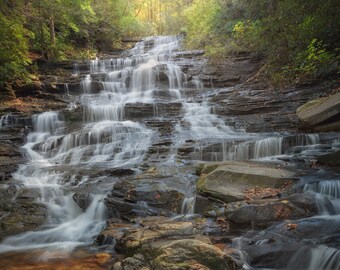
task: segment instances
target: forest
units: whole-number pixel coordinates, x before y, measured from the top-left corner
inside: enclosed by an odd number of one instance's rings
[[[0,269],[41,270],[89,269],[98,270],[165,270],[312,269],[332,270],[340,268],[340,114],[339,53],[340,32],[339,1],[333,0],[18,0],[2,0],[0,7]]]
[[[340,20],[338,11],[339,3],[335,0],[318,1],[314,0],[256,0],[252,1],[240,0],[72,0],[4,0],[0,8],[0,85],[16,80],[29,81],[31,75],[37,72],[37,63],[61,61],[69,59],[92,59],[99,53],[123,48],[123,40],[136,40],[145,36],[169,34],[182,34],[186,36],[185,42],[187,49],[205,49],[206,53],[214,59],[245,51],[257,54],[265,60],[263,72],[275,84],[283,84],[306,80],[312,80],[336,74],[339,57],[339,38]]]

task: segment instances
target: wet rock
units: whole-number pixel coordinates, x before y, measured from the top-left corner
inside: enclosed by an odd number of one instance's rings
[[[11,201],[1,201],[0,216],[0,238],[6,236],[23,232],[36,229],[47,221],[47,210],[45,205],[38,203],[29,202],[23,201],[9,202]]]
[[[24,135],[20,133],[20,129],[15,129],[11,128],[6,130],[2,129],[0,137],[0,180],[8,180],[12,178],[12,173],[16,171],[19,165],[24,162],[24,159],[19,148],[20,144],[22,144],[24,140]]]
[[[313,127],[320,131],[340,130],[340,123],[339,119],[340,111],[340,93],[331,96],[310,101],[297,109],[297,114],[299,118],[305,125]]]
[[[9,184],[7,185],[2,185],[0,191],[0,201],[11,201],[15,199],[20,191],[19,186],[14,184]]]
[[[258,268],[281,269],[286,268],[288,264],[290,269],[306,269],[300,267],[289,265],[289,263],[296,255],[300,256],[300,261],[307,260],[306,268],[311,259],[307,255],[306,249],[310,251],[314,248],[325,246],[338,249],[340,245],[338,238],[339,223],[338,218],[327,216],[322,217],[318,216],[299,220],[289,220],[272,226],[262,231],[251,231],[244,235],[235,245],[247,255],[248,261],[252,266]],[[304,250],[304,253],[298,252]],[[321,269],[320,267],[312,269]]]
[[[228,219],[235,224],[252,225],[263,227],[263,226],[267,227],[272,223],[280,220],[301,218],[315,215],[318,211],[316,200],[314,195],[309,193],[304,193],[302,194],[294,194],[286,198],[270,200],[261,200],[250,202],[243,201],[243,202],[230,203],[225,206],[225,214]]]
[[[72,198],[74,198],[73,199],[79,207],[83,210],[85,210],[89,205],[91,201],[91,198],[89,193],[81,193],[77,192],[75,193],[74,194]]]
[[[202,214],[205,216],[211,216],[215,217],[219,215],[219,214],[223,215],[224,211],[222,210],[221,212],[221,208],[223,205],[224,204],[220,201],[213,198],[209,198],[204,196],[197,195],[196,197],[195,206],[195,213]]]
[[[294,180],[295,172],[284,169],[277,168],[269,164],[250,162],[242,162],[230,161],[217,164],[219,166],[211,172],[206,174],[202,173],[196,187],[200,193],[223,201],[228,203],[231,202],[240,201],[244,199],[244,190],[259,187],[281,187],[287,184],[288,181]],[[209,167],[212,169],[217,165],[213,163],[208,165],[203,171],[209,171]]]
[[[114,265],[114,269],[236,269],[236,265],[232,259],[212,244],[208,237],[201,235],[201,233],[207,225],[207,221],[203,220],[197,222],[179,221],[173,221],[159,217],[143,219],[140,224],[143,227],[135,228],[131,228],[125,231],[124,235],[118,242],[116,247],[119,251],[126,252],[130,257]]]
[[[155,179],[124,179],[114,184],[113,189],[111,193],[106,200],[106,204],[108,207],[110,212],[120,216],[130,217],[160,214],[167,215],[179,212],[181,208],[181,204],[184,197],[184,193],[175,188],[169,186],[163,182]]]
[[[132,229],[126,232],[122,238],[117,245],[117,248],[129,254],[133,254],[137,250],[147,243],[153,242],[160,239],[169,238],[175,239],[174,238],[180,239],[184,237],[193,236],[197,233],[194,226],[191,222],[176,222],[166,221],[164,222],[157,222],[148,226],[140,228]]]
[[[34,201],[41,196],[41,190],[38,189],[40,188],[28,188],[22,187],[18,192],[17,196],[14,198],[17,200]]]
[[[120,177],[125,176],[132,175],[136,172],[135,171],[131,169],[119,168],[114,168],[116,169],[111,169],[104,172],[106,174],[104,175],[112,176],[116,176]]]
[[[143,255],[138,253],[139,254],[136,254],[123,260],[122,262],[118,262],[113,266],[113,270],[148,270],[152,269],[147,266],[147,262],[144,257]]]
[[[142,253],[144,253],[153,269],[214,269],[219,270],[236,269],[238,268],[232,259],[218,248],[208,243],[195,239],[182,239],[180,240],[157,242],[152,242],[142,248]]]
[[[337,152],[330,153],[323,155],[317,157],[317,161],[319,164],[331,166],[340,166],[340,151],[335,151]]]
[[[76,123],[81,123],[83,120],[83,112],[84,108],[82,107],[78,107],[72,110],[63,110],[62,113],[63,118],[66,123],[72,123],[73,126]]]
[[[132,224],[122,223],[122,221],[117,219],[108,219],[106,222],[106,228],[97,236],[96,243],[101,246],[106,245],[112,245],[120,241],[124,235],[125,231],[129,230],[130,228],[131,230],[134,225]]]

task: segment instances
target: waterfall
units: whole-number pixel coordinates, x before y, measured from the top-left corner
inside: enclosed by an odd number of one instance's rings
[[[286,269],[298,269],[315,270],[319,269],[326,270],[340,269],[340,252],[338,249],[321,245],[312,249],[304,248],[295,255],[292,260],[288,265]]]
[[[41,114],[35,115],[33,117],[33,123],[34,131],[37,133],[48,133],[52,135],[63,132],[60,129],[64,128],[64,124],[61,120],[59,115],[58,112],[54,112],[52,111],[50,112],[45,112]]]
[[[321,180],[321,181],[310,184],[305,185],[304,191],[313,191],[321,194],[324,195],[330,196],[336,199],[340,199],[340,180]]]
[[[180,90],[183,78],[181,68],[166,61],[168,54],[179,48],[179,41],[177,37],[149,38],[136,45],[135,49],[131,50],[125,58],[117,59],[97,59],[90,61],[90,74],[85,75],[81,83],[82,94],[79,100],[83,108],[83,123],[78,127],[70,129],[69,123],[64,123],[61,113],[50,111],[32,116],[33,130],[27,137],[27,142],[23,147],[29,162],[22,165],[13,176],[15,180],[21,183],[24,188],[38,190],[37,202],[45,205],[48,210],[48,222],[38,230],[6,238],[0,245],[0,252],[16,251],[32,249],[58,249],[70,251],[79,246],[90,245],[96,236],[105,225],[106,210],[103,200],[106,195],[104,189],[101,194],[93,194],[89,191],[91,202],[85,210],[81,209],[74,200],[73,186],[76,178],[80,178],[80,182],[75,184],[85,186],[92,179],[86,175],[78,177],[76,173],[72,171],[72,166],[82,169],[96,170],[98,168],[132,167],[141,164],[152,142],[154,132],[141,123],[125,119],[125,104],[133,102],[154,104],[160,92],[165,93],[160,95],[173,100],[181,99]],[[136,211],[145,216],[149,206],[143,202],[139,202]],[[160,89],[157,84],[166,76],[169,87]],[[2,127],[9,124],[10,116],[3,116],[0,121]],[[79,70],[76,65],[74,73],[78,75]]]
[[[194,197],[190,197],[184,198],[182,205],[181,212],[181,214],[189,215],[193,215],[194,213],[196,200],[196,196],[192,196]]]
[[[18,171],[13,175],[15,179],[22,182],[27,189],[39,189],[39,193],[38,202],[45,204],[49,211],[49,221],[47,225],[40,230],[35,232],[29,232],[16,236],[12,236],[4,240],[0,246],[0,252],[16,251],[29,249],[44,248],[53,248],[71,250],[77,246],[87,243],[91,243],[95,235],[102,229],[105,224],[105,208],[102,201],[103,197],[102,195],[94,197],[91,204],[85,212],[82,212],[78,205],[73,201],[72,194],[65,191],[63,186],[64,180],[64,174],[54,172],[47,169],[54,164],[53,159],[48,158],[47,152],[54,147],[45,145],[52,142],[55,135],[60,135],[63,131],[64,123],[61,119],[58,112],[46,112],[33,116],[33,121],[34,131],[28,135],[27,142],[23,147],[29,160],[27,164],[21,165]],[[37,152],[35,146],[39,143],[45,144],[37,149],[41,150]]]
[[[5,114],[7,115],[3,115],[0,119],[0,128],[2,128],[6,126],[10,125],[11,119],[11,114]]]
[[[183,125],[179,125],[176,127],[179,134],[183,135],[189,138],[197,139],[210,138],[225,138],[235,133],[230,127],[226,125],[224,121],[216,115],[212,113],[212,107],[205,103],[188,103],[184,102],[182,106],[184,114]]]
[[[282,142],[283,138],[281,137],[271,137],[273,138],[268,138],[260,140],[255,143],[254,158],[257,159],[264,157],[281,155],[282,153]]]
[[[277,133],[257,134],[244,132],[231,117],[226,117],[225,112],[212,103],[215,93],[222,89],[209,89],[209,93],[201,93],[205,89],[207,78],[201,79],[187,70],[196,68],[192,63],[185,62],[180,53],[175,53],[180,49],[181,38],[174,36],[146,38],[119,58],[90,60],[88,64],[89,74],[80,73],[78,64],[74,68],[74,75],[81,79],[79,95],[74,97],[82,114],[73,124],[67,117],[68,113],[72,114],[76,103],[69,107],[70,111],[66,112],[49,111],[32,116],[33,131],[28,134],[26,143],[22,148],[28,161],[13,174],[13,178],[19,189],[37,191],[34,202],[45,205],[47,212],[47,223],[34,231],[8,237],[0,243],[0,253],[38,249],[53,249],[71,251],[79,247],[89,247],[101,230],[105,227],[106,211],[104,202],[107,192],[118,178],[110,174],[112,169],[127,168],[140,172],[152,163],[157,169],[167,167],[167,173],[175,174],[171,166],[185,170],[200,160],[213,161],[259,159],[284,155],[296,155],[303,154],[321,142],[317,134],[294,135]],[[324,180],[304,186],[305,190],[316,192],[327,200],[335,214],[339,213],[337,204],[340,194],[338,180]],[[196,181],[189,182],[190,177],[182,177],[178,174],[173,184],[179,191],[190,190],[182,202],[181,217],[194,214],[196,199],[194,189]],[[334,260],[339,254],[330,248],[316,247],[327,263],[323,265],[320,260],[311,263],[311,267],[339,267],[338,262]],[[150,214],[151,203],[140,201],[135,203],[132,212],[143,217]],[[0,120],[0,129],[17,123],[11,115],[3,115]],[[91,203],[81,207],[76,195],[85,195]],[[75,86],[65,84],[65,92],[75,94]],[[191,167],[186,173],[196,179],[192,174]],[[188,180],[188,184],[176,183]],[[336,143],[333,150],[338,147]]]
[[[319,213],[325,216],[332,215],[340,213],[340,180],[336,179],[330,180],[322,180],[310,183],[304,185],[304,192],[311,191],[316,193],[316,198],[319,210]]]
[[[0,246],[0,253],[11,251],[19,251],[28,249],[49,248],[56,248],[71,251],[76,247],[85,243],[91,243],[95,237],[105,225],[105,207],[102,201],[102,196],[93,197],[91,204],[83,214],[80,208],[76,205],[70,196],[64,197],[64,205],[59,207],[64,209],[59,209],[58,210],[58,205],[53,204],[49,207],[54,211],[55,218],[59,219],[59,224],[49,229],[38,231],[28,232],[21,235],[10,237],[4,240]],[[66,213],[61,212],[65,209]]]

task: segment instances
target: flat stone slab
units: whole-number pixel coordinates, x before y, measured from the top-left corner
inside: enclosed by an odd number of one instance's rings
[[[302,122],[311,126],[319,125],[324,122],[329,120],[335,116],[340,114],[340,93],[336,94],[328,97],[316,99],[308,102],[302,106],[297,109],[297,113],[298,117]]]
[[[295,180],[295,172],[290,170],[279,168],[272,164],[267,164],[252,162],[247,162],[229,161],[222,163],[205,165],[202,171],[201,176],[197,184],[197,188],[200,193],[219,199],[227,203],[244,200],[244,190],[251,189],[257,187],[264,187],[279,188],[285,186],[289,180]]]

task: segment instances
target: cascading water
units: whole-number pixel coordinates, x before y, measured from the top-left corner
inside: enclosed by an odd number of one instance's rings
[[[189,138],[198,139],[211,138],[224,138],[234,134],[231,128],[225,124],[225,122],[216,115],[212,113],[212,107],[205,103],[200,104],[198,103],[184,103],[183,106],[184,116],[183,120],[185,127],[179,126],[177,128],[180,134],[187,133],[183,135]]]
[[[196,200],[196,196],[191,197],[185,198],[182,205],[181,214],[190,215],[194,214]]]
[[[274,138],[268,138],[260,140],[255,143],[255,148],[254,153],[255,151],[254,158],[258,159],[262,157],[274,156],[281,155],[282,153],[282,142],[283,138],[282,137]]]
[[[340,251],[338,247],[338,241],[340,225],[340,182],[339,177],[335,179],[327,179],[305,184],[304,189],[305,192],[315,192],[320,215],[302,220],[302,222],[308,222],[311,224],[319,224],[320,228],[324,223],[327,228],[326,235],[323,236],[324,239],[334,239],[330,241],[320,239],[311,239],[305,240],[306,243],[310,242],[290,260],[287,269],[304,269],[313,270],[320,269],[331,270],[340,268]]]
[[[14,174],[14,180],[27,189],[39,190],[37,202],[44,204],[48,210],[48,221],[40,230],[6,238],[0,245],[0,252],[15,251],[31,249],[64,249],[70,251],[78,246],[89,245],[105,224],[105,207],[103,201],[105,194],[91,195],[91,200],[84,212],[73,199],[74,185],[78,186],[89,181],[89,177],[82,177],[80,182],[73,183],[77,177],[71,173],[74,166],[87,168],[111,168],[124,166],[132,167],[143,162],[143,158],[151,143],[154,132],[140,123],[125,120],[124,108],[127,103],[153,103],[157,100],[168,99],[175,101],[181,99],[180,90],[184,76],[178,66],[166,61],[168,54],[179,48],[179,39],[175,37],[149,38],[136,45],[135,49],[128,52],[126,58],[111,60],[101,60],[97,59],[90,62],[90,68],[91,74],[86,75],[81,83],[82,94],[79,100],[83,108],[83,125],[79,128],[73,128],[65,124],[58,112],[46,112],[32,117],[34,131],[28,134],[27,141],[23,148],[29,161]],[[1,127],[9,124],[9,116],[4,116],[1,120]],[[92,78],[102,78],[99,83]],[[65,130],[71,130],[70,134],[65,134]],[[80,70],[76,69],[77,77]]]
[[[101,195],[94,197],[91,204],[85,212],[82,212],[78,205],[72,200],[72,194],[66,191],[63,185],[65,180],[62,173],[53,173],[47,169],[54,165],[53,158],[48,158],[48,152],[51,147],[40,147],[38,152],[34,149],[36,145],[42,143],[46,143],[50,140],[54,140],[62,135],[64,124],[57,112],[47,112],[33,117],[34,132],[28,135],[27,142],[23,147],[29,160],[27,164],[21,166],[18,171],[14,174],[14,179],[18,182],[23,184],[26,189],[40,189],[38,202],[45,204],[49,211],[49,221],[40,231],[24,233],[20,235],[7,238],[0,244],[0,252],[14,251],[41,248],[53,248],[71,250],[77,246],[91,243],[93,238],[105,224],[104,214],[105,210]]]
[[[139,168],[147,160],[151,147],[162,134],[150,128],[150,117],[157,124],[166,117],[161,114],[165,103],[181,104],[179,115],[175,116],[174,132],[163,137],[170,149],[169,155],[161,165],[166,167],[177,166],[177,161],[181,160],[180,150],[192,152],[190,156],[182,159],[217,161],[233,159],[238,160],[261,159],[269,157],[307,152],[320,141],[317,135],[309,135],[293,136],[285,134],[248,134],[227,125],[224,118],[215,114],[213,107],[205,97],[198,100],[186,98],[187,92],[202,92],[204,85],[197,76],[187,76],[174,59],[174,52],[180,48],[180,37],[148,37],[118,59],[94,60],[90,62],[90,74],[85,75],[81,83],[81,94],[78,105],[83,107],[81,122],[73,125],[63,120],[59,112],[46,112],[33,117],[34,131],[28,134],[27,142],[23,147],[28,158],[27,164],[21,165],[19,169],[13,176],[15,180],[22,188],[39,190],[37,202],[44,204],[48,210],[48,222],[37,231],[24,233],[20,235],[8,237],[0,245],[0,252],[33,249],[62,249],[70,251],[79,246],[86,246],[92,243],[94,238],[105,225],[105,207],[103,200],[108,189],[99,187],[101,179],[86,175],[79,176],[73,171],[108,169],[120,167]],[[84,207],[80,208],[73,198],[77,188],[87,186],[92,181],[98,185],[96,191],[86,190],[90,202]],[[194,215],[196,195],[193,186],[187,188],[181,211],[183,215]],[[307,189],[337,197],[339,185],[334,182],[325,184],[310,185]],[[151,105],[151,115],[143,115],[137,108],[133,117],[129,118],[128,105],[137,104],[142,106]],[[148,206],[147,202],[137,202],[138,210],[141,216],[147,214]],[[9,116],[4,116],[0,121],[0,128],[9,124]],[[79,75],[79,68],[75,71]]]
[[[3,115],[0,119],[0,128],[7,126],[11,123],[10,119],[11,115],[9,114],[5,114],[7,115]]]

